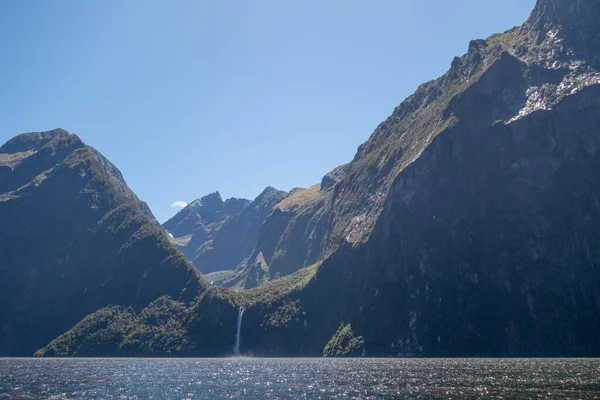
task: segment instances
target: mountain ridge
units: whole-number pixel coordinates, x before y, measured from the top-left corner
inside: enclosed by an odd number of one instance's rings
[[[62,130],[20,135],[0,147],[0,259],[0,299],[2,303],[0,310],[0,355],[30,355],[38,348],[91,312],[111,303],[141,306],[165,294],[184,301],[190,301],[206,287],[201,277],[180,253],[171,246],[147,207],[126,185],[119,171],[95,150],[85,145],[80,138]]]
[[[352,161],[328,173],[317,186],[293,191],[270,207],[266,206],[248,257],[237,266],[227,283],[240,291],[214,287],[199,290],[193,300],[185,302],[175,295],[141,305],[135,309],[104,307],[88,315],[37,353],[41,356],[96,355],[100,354],[213,356],[232,354],[239,309],[244,309],[241,331],[243,352],[259,356],[294,356],[497,357],[599,356],[600,306],[600,236],[595,228],[600,222],[600,163],[600,81],[597,68],[600,9],[598,0],[539,0],[529,19],[522,26],[470,43],[467,53],[454,59],[445,75],[420,86],[415,93],[403,101],[360,147]],[[166,327],[173,327],[175,344],[164,345]]]
[[[199,271],[205,274],[222,271],[232,271],[245,259],[249,256],[256,241],[260,227],[271,211],[274,205],[286,197],[287,193],[268,186],[253,201],[242,199],[231,198],[224,202],[218,192],[207,195],[191,203],[172,218],[162,225],[167,232],[175,234],[173,241]]]

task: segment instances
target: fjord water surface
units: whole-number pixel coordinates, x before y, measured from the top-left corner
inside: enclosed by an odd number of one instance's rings
[[[230,399],[234,398],[255,399],[472,399],[478,398],[511,399],[600,399],[600,360],[596,359],[261,359],[239,358],[235,359],[0,359],[0,399]]]

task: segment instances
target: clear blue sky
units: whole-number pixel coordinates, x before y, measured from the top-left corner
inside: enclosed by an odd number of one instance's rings
[[[357,148],[406,96],[410,95],[420,83],[438,77],[449,68],[452,58],[465,52],[471,39],[482,38],[522,23],[534,7],[535,0],[295,0],[177,0],[1,0],[0,7],[0,137],[2,143],[18,133],[62,127],[97,148],[120,168],[130,186],[151,208],[162,223],[177,211],[171,204],[175,201],[187,202],[218,189],[224,197],[254,198],[267,185],[286,190],[316,184],[327,171],[352,159]]]

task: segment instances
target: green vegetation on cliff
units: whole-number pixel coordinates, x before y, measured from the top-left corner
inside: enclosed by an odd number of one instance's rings
[[[241,352],[258,356],[352,356],[367,348],[370,356],[599,356],[600,348],[596,333],[600,330],[600,232],[600,75],[597,51],[600,31],[600,2],[587,0],[539,0],[532,16],[521,28],[470,43],[468,53],[455,59],[445,76],[425,84],[395,110],[360,148],[352,162],[331,172],[315,187],[293,191],[260,221],[256,241],[228,282],[246,292],[206,286],[146,214],[141,203],[119,183],[118,174],[105,162],[91,160],[79,140],[62,134],[35,150],[28,143],[47,139],[45,133],[12,143],[13,149],[0,157],[0,218],[10,228],[0,232],[0,259],[10,261],[0,280],[0,316],[3,346],[26,343],[19,351],[44,346],[58,329],[64,334],[39,351],[37,355],[152,355],[218,356],[231,354],[241,313]],[[217,233],[201,247],[201,254],[215,254]],[[28,251],[34,239],[43,252]],[[218,226],[222,233],[229,222]]]
[[[359,356],[363,350],[365,341],[361,336],[356,337],[352,329],[351,324],[347,324],[341,323],[338,329],[324,348],[323,352],[323,356],[328,357],[342,357]]]
[[[140,313],[136,313],[132,307],[115,306],[107,307],[90,314],[58,340],[54,340],[42,350],[35,353],[36,356],[74,356],[78,357],[95,356],[133,355],[138,356],[167,356],[190,351],[191,344],[185,328],[185,322],[189,315],[189,311],[184,303],[174,301],[166,296],[158,299],[147,306]]]
[[[20,135],[0,147],[3,162],[0,168],[0,294],[0,355],[29,355],[72,327],[88,314],[109,305],[143,307],[166,294],[180,302],[190,302],[204,290],[205,285],[200,275],[178,250],[173,247],[148,209],[126,185],[118,169],[96,151],[86,145],[76,136],[61,130]]]
[[[165,295],[138,311],[131,307],[109,306],[90,314],[72,328],[35,353],[38,357],[81,356],[138,356],[159,357],[173,355],[200,356],[222,356],[231,354],[235,337],[235,330],[238,308],[243,307],[246,311],[246,318],[252,319],[253,314],[264,316],[260,325],[266,329],[271,327],[280,328],[289,323],[292,317],[290,312],[297,302],[289,300],[307,285],[316,272],[318,265],[303,269],[295,274],[249,291],[239,292],[219,287],[209,287],[191,303],[178,302]]]

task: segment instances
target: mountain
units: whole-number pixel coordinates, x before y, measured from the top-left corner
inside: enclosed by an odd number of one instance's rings
[[[224,271],[232,271],[244,260],[250,255],[256,243],[261,225],[270,214],[273,206],[285,198],[287,193],[268,187],[253,201],[232,198],[224,202],[218,192],[204,197],[191,203],[163,225],[163,228],[174,236],[174,242],[192,262],[200,272],[206,274]]]
[[[225,283],[242,290],[209,287],[189,303],[175,298],[161,298],[142,307],[107,306],[94,312],[40,350],[37,355],[152,355],[169,354],[202,356],[232,354],[239,308],[245,308],[241,322],[242,352],[262,356],[600,356],[600,251],[600,156],[600,0],[539,0],[529,19],[521,26],[483,40],[472,41],[466,54],[453,60],[446,75],[420,86],[414,94],[400,104],[359,149],[351,162],[327,174],[318,186],[293,191],[275,205],[261,226],[254,247]]]
[[[0,332],[0,356],[28,356],[71,327],[88,314],[110,304],[142,307],[164,295],[188,303],[203,291],[205,285],[197,272],[170,243],[147,207],[128,187],[117,168],[93,148],[86,145],[76,136],[59,129],[52,131],[19,135],[0,147]]]
[[[214,238],[225,224],[244,210],[251,202],[247,200],[234,198],[223,201],[219,192],[215,192],[194,201],[185,207],[169,220],[163,224],[163,227],[172,238],[173,242],[192,263],[203,253],[203,246],[210,248],[210,244]],[[200,259],[196,267],[204,273],[216,271],[204,269]]]
[[[250,289],[275,279],[290,275],[305,267],[315,264],[323,259],[330,222],[332,198],[336,181],[345,165],[327,174],[320,184],[307,189],[297,188],[288,193],[269,187],[237,215],[225,214],[216,218],[214,212],[220,212],[224,204],[219,196],[213,203],[219,205],[211,208],[208,214],[204,205],[205,197],[189,205],[162,226],[170,233],[175,231],[178,236],[174,238],[174,242],[202,273],[208,274],[207,279],[211,280],[216,277],[214,283],[230,288]]]
[[[255,247],[249,257],[239,264],[235,271],[223,281],[223,286],[247,289],[253,288],[272,280],[289,275],[303,268],[317,263],[323,259],[330,225],[332,201],[337,174],[345,167],[341,167],[325,176],[320,184],[307,189],[297,189],[292,191],[287,198],[276,204],[260,228]]]
[[[215,192],[194,201],[185,207],[172,218],[163,224],[163,227],[176,238],[185,237],[196,233],[200,236],[205,236],[209,235],[210,231],[219,229],[221,225],[244,210],[250,204],[249,200],[232,198],[224,202],[219,192]]]
[[[366,355],[479,356],[579,356],[600,355],[600,344],[595,337],[600,327],[600,305],[599,236],[594,227],[600,222],[598,156],[600,140],[600,75],[599,71],[600,1],[539,0],[528,22],[503,34],[471,42],[467,55],[454,60],[448,74],[419,88],[416,93],[400,105],[361,148],[335,190],[341,195],[334,199],[332,237],[341,232],[346,242],[330,242],[329,249],[339,248],[320,267],[313,294],[336,284],[335,298],[320,299],[319,310],[307,298],[304,312],[326,313],[351,326],[356,335],[363,338]],[[354,225],[341,224],[363,206],[364,212]],[[335,326],[319,327],[335,333]]]
[[[487,107],[493,115],[491,124],[502,121],[511,122],[538,109],[550,108],[567,95],[597,82],[600,56],[597,23],[588,16],[597,12],[597,1],[540,1],[528,21],[522,26],[484,40],[473,40],[465,57],[455,58],[449,72],[441,78],[423,85],[410,97],[394,110],[393,114],[377,128],[367,142],[360,146],[354,160],[325,176],[322,183],[287,199],[266,221],[254,252],[223,284],[249,289],[278,276],[284,276],[308,265],[324,260],[346,244],[354,246],[366,243],[374,230],[395,179],[431,144],[436,137],[457,122],[458,115],[454,108],[461,107],[465,110],[475,110],[475,103],[460,103],[460,99],[481,79],[497,79],[479,95],[488,101],[477,109]],[[516,82],[510,74],[529,74],[522,82]],[[488,96],[513,96],[493,100]]]

